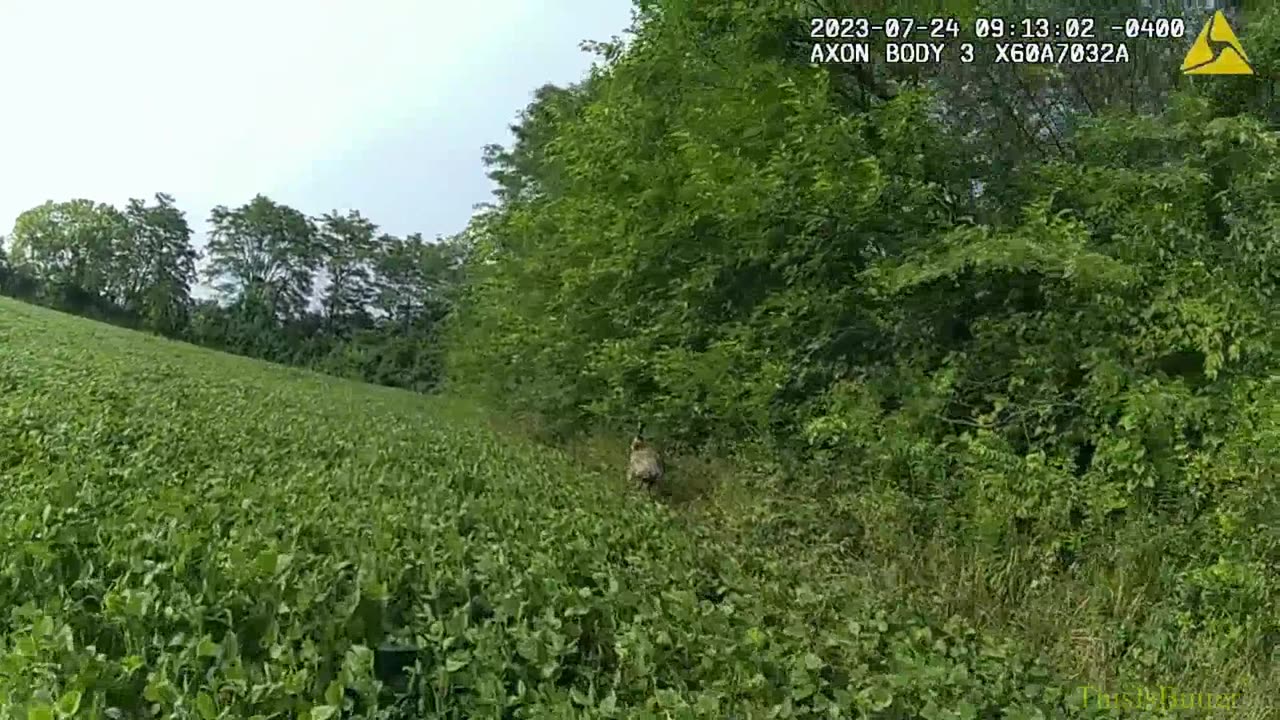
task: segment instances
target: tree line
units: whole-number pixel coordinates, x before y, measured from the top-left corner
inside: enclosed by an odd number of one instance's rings
[[[427,242],[419,233],[400,238],[386,233],[358,211],[331,212],[315,218],[261,195],[238,207],[216,206],[209,215],[209,240],[202,253],[193,246],[191,226],[171,195],[157,193],[152,200],[131,199],[123,209],[90,200],[50,201],[21,213],[0,250],[0,292],[77,313],[230,352],[419,391],[435,388],[441,377],[438,332],[451,304],[463,257],[458,242]],[[201,276],[216,292],[212,299],[194,299],[191,290]]]

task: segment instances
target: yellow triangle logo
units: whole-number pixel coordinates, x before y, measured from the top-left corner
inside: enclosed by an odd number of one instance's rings
[[[1224,14],[1219,10],[1209,19],[1185,57],[1181,69],[1184,74],[1193,75],[1253,75],[1254,71],[1237,37],[1232,30]]]

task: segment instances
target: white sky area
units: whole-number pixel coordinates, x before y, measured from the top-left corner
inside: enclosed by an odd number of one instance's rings
[[[238,206],[260,192],[311,215],[354,208],[395,235],[421,232],[429,238],[462,230],[477,204],[492,198],[480,159],[484,143],[509,143],[509,125],[543,83],[567,84],[583,77],[594,58],[577,47],[583,39],[604,40],[623,33],[630,21],[630,0],[492,0],[482,3],[405,0],[0,0],[0,235],[8,232],[18,214],[47,200],[91,199],[123,206],[127,199],[165,192],[175,196],[202,244],[206,218],[213,205]]]

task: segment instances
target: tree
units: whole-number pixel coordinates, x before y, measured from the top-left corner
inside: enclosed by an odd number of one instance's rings
[[[874,53],[870,64],[830,64],[821,66],[842,106],[849,112],[863,112],[883,105],[901,92],[928,89],[938,101],[934,119],[943,126],[955,151],[945,158],[951,169],[938,175],[965,181],[948,189],[958,212],[982,221],[995,219],[993,214],[1019,205],[995,200],[1025,194],[1027,175],[1039,163],[1051,158],[1076,159],[1070,137],[1082,122],[1111,112],[1158,113],[1167,108],[1173,93],[1201,81],[1200,91],[1215,98],[1218,115],[1233,115],[1247,107],[1274,122],[1280,119],[1280,106],[1274,102],[1274,70],[1268,64],[1278,44],[1274,24],[1266,22],[1266,5],[1244,14],[1239,3],[1198,0],[1119,0],[1107,3],[1078,0],[987,0],[953,4],[950,10],[930,15],[957,17],[961,33],[946,51],[955,54],[963,41],[977,48],[972,62],[959,62],[956,57],[936,63],[907,64],[883,62],[883,53]],[[1054,19],[1061,29],[1068,19],[1090,21],[1097,39],[1110,42],[1126,40],[1111,33],[1110,27],[1124,27],[1127,20],[1157,16],[1183,20],[1186,34],[1182,41],[1160,42],[1124,41],[1129,62],[1047,64],[998,62],[991,41],[974,37],[975,18],[996,19],[1006,25],[1004,33],[1019,32],[1014,19],[1040,17]],[[1183,56],[1216,4],[1227,12],[1238,29],[1242,13],[1249,21],[1245,45],[1259,73],[1259,78],[1191,78],[1179,72]],[[806,23],[777,20],[773,43],[789,48],[793,58],[807,57],[814,43]],[[922,5],[911,0],[886,0],[865,6],[876,17],[913,17]],[[804,0],[807,17],[847,16],[847,4],[833,0]]]
[[[388,235],[380,236],[375,257],[376,275],[374,305],[382,318],[395,325],[406,329],[416,324],[433,324],[441,319],[448,311],[460,264],[456,244],[444,242],[426,242],[421,235],[414,233],[403,239]]]
[[[368,314],[368,307],[373,295],[371,268],[377,226],[354,210],[342,216],[335,210],[321,218],[318,236],[321,268],[328,283],[322,301],[327,327],[330,333],[344,332],[352,325],[361,324]]]
[[[305,312],[319,262],[314,225],[304,214],[290,207],[277,203],[259,194],[248,203],[233,210],[223,206],[214,207],[210,216],[207,277],[225,298],[239,302],[251,297],[266,304],[275,318],[280,321],[298,318]]]
[[[555,190],[561,180],[561,169],[547,152],[549,143],[557,137],[559,127],[567,120],[580,112],[590,97],[593,80],[589,79],[563,89],[550,83],[539,88],[533,93],[533,99],[521,113],[518,122],[508,127],[516,140],[509,149],[493,143],[485,146],[482,161],[488,170],[488,176],[495,184],[494,193],[500,202],[508,202],[535,197]],[[608,46],[602,52],[613,52],[612,47]]]
[[[7,240],[4,236],[0,236],[0,293],[8,290],[11,271],[8,256],[6,249]]]
[[[110,293],[112,278],[111,266],[114,250],[128,233],[126,218],[112,206],[83,199],[58,203],[50,201],[23,213],[17,218],[10,242],[14,264],[22,267],[64,302],[77,306],[92,302]]]
[[[113,285],[117,290],[115,299],[128,310],[142,317],[145,325],[158,332],[173,334],[185,327],[191,304],[190,290],[196,276],[195,263],[199,254],[190,244],[191,231],[183,212],[177,209],[171,196],[158,192],[153,205],[147,205],[141,199],[131,199],[125,211],[128,230],[113,256]]]

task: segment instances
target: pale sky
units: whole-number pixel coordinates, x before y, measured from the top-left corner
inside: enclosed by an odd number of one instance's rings
[[[475,204],[492,198],[480,159],[484,143],[509,141],[508,126],[544,82],[565,84],[582,78],[594,58],[577,47],[583,39],[604,40],[623,33],[630,21],[630,0],[488,0],[482,3],[413,0],[0,0],[0,234],[8,233],[17,214],[44,201],[82,197],[123,206],[127,198],[172,193],[200,236],[212,205],[240,205],[260,192],[311,215],[353,207],[391,233],[450,234],[464,228]]]

